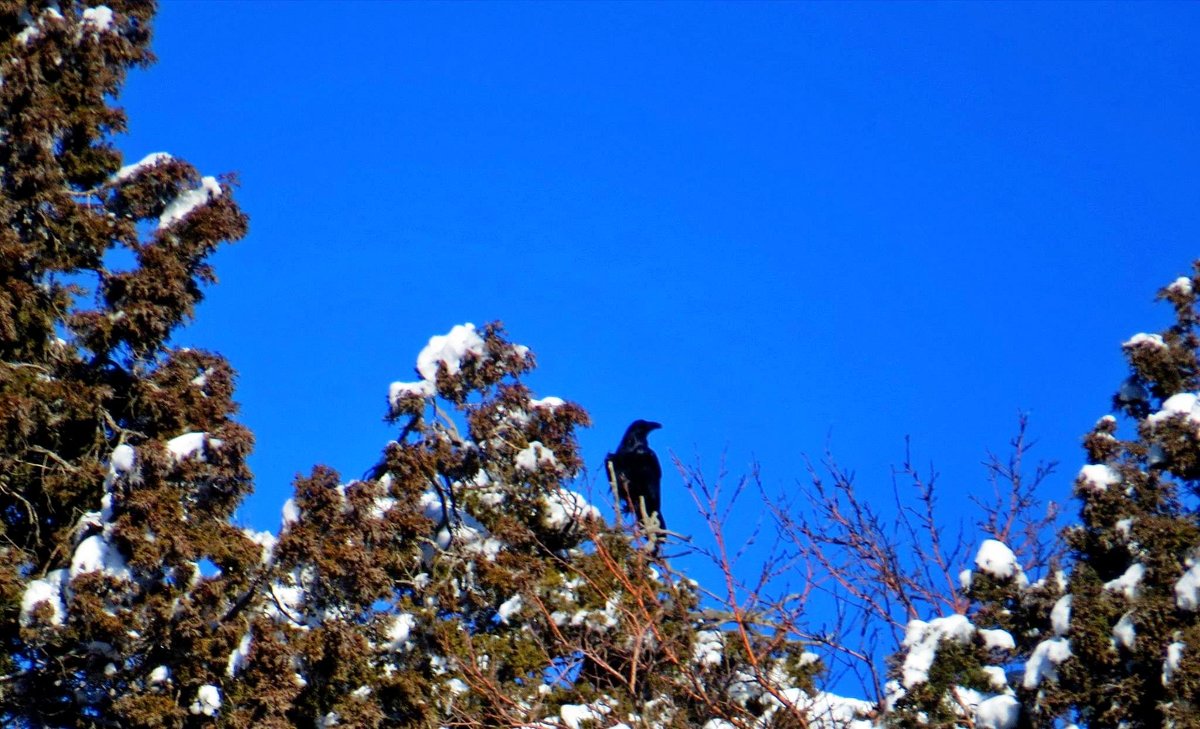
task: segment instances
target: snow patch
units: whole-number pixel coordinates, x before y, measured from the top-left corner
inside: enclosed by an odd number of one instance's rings
[[[999,695],[987,699],[981,702],[976,709],[974,725],[976,729],[1016,729],[1020,714],[1020,704],[1015,697],[1008,695]]]
[[[1133,522],[1133,518],[1125,518],[1117,521],[1114,525],[1118,533],[1122,535],[1127,540],[1131,535],[1131,530]]]
[[[114,181],[123,181],[135,175],[144,169],[150,168],[173,159],[171,155],[165,152],[152,153],[135,163],[121,167],[113,176]]]
[[[409,639],[416,620],[414,615],[407,613],[400,613],[393,618],[387,632],[388,641],[385,645],[389,650],[398,651],[405,650],[411,647]]]
[[[462,360],[469,355],[482,356],[485,351],[485,342],[476,332],[475,327],[471,322],[453,326],[448,334],[432,336],[426,347],[418,354],[417,369],[423,379],[434,382],[440,365],[444,365],[449,375],[454,375],[460,371]]]
[[[152,670],[149,675],[147,680],[149,685],[155,685],[166,682],[170,677],[170,671],[168,667],[164,665],[159,665]]]
[[[1015,641],[1012,635],[1008,631],[1000,629],[982,629],[977,632],[983,638],[986,650],[1011,651],[1015,649]]]
[[[250,648],[252,639],[251,633],[247,632],[241,639],[238,645],[231,653],[227,662],[226,675],[232,678],[246,663]]]
[[[132,579],[125,559],[114,545],[110,544],[102,534],[96,534],[83,539],[76,548],[72,558],[69,577],[73,578],[79,575],[98,571],[119,579]]]
[[[1013,551],[1004,543],[994,539],[987,539],[982,542],[975,558],[975,564],[978,569],[999,579],[1004,580],[1015,578],[1020,585],[1025,585],[1029,583],[1021,568]]]
[[[583,729],[586,722],[600,722],[610,710],[602,705],[564,704],[560,709],[560,716],[564,724],[570,729]]]
[[[191,714],[196,715],[214,716],[219,711],[222,702],[219,690],[216,686],[209,684],[205,684],[198,688],[195,701],[190,705],[189,710]]]
[[[282,508],[282,520],[284,525],[298,522],[300,518],[300,509],[294,498],[288,498]]]
[[[1168,645],[1167,650],[1167,657],[1163,664],[1162,679],[1163,685],[1166,686],[1172,679],[1175,673],[1178,671],[1185,647],[1184,643],[1176,641]]]
[[[1200,400],[1196,393],[1177,393],[1164,401],[1160,410],[1148,416],[1145,422],[1155,424],[1178,415],[1182,415],[1194,422],[1200,422]]]
[[[1128,568],[1121,576],[1104,584],[1104,589],[1123,593],[1127,597],[1131,599],[1137,597],[1139,585],[1144,576],[1146,570],[1145,566],[1139,563],[1135,563]]]
[[[135,457],[135,451],[131,446],[124,444],[120,444],[114,449],[110,457],[110,468],[118,474],[122,474],[132,471]]]
[[[421,497],[421,504],[425,517],[441,526],[434,536],[434,541],[439,549],[448,549],[452,542],[467,551],[482,555],[490,561],[494,560],[504,546],[503,542],[491,536],[490,532],[476,519],[470,514],[461,510],[450,513],[450,507],[448,503],[444,511],[441,497],[435,491],[425,491]]]
[[[1002,691],[1008,688],[1007,676],[1003,668],[999,666],[982,666],[981,670],[988,676],[991,686],[997,690]]]
[[[41,35],[41,26],[46,25],[46,20],[49,19],[61,21],[63,17],[59,11],[54,7],[47,7],[41,14],[35,23],[27,14],[23,14],[26,21],[32,23],[25,27],[15,36],[16,40],[22,44],[27,44],[34,39]]]
[[[1072,595],[1068,594],[1059,598],[1054,605],[1051,611],[1050,617],[1052,629],[1056,636],[1064,636],[1069,632],[1071,615]]]
[[[1164,348],[1167,346],[1160,335],[1156,334],[1139,333],[1122,343],[1122,347],[1127,348],[1131,348],[1144,345],[1159,348]]]
[[[787,688],[780,692],[785,699],[804,714],[807,720],[806,725],[811,729],[876,729],[879,725],[865,718],[874,715],[876,706],[863,700],[848,698],[820,690],[811,696],[797,688]],[[781,705],[774,696],[767,694],[762,697],[776,706]]]
[[[505,624],[509,624],[509,619],[521,609],[523,602],[521,595],[517,594],[507,600],[499,606],[497,613],[499,620]]]
[[[584,496],[577,492],[561,488],[542,498],[545,509],[542,519],[543,525],[551,529],[562,530],[571,524],[592,519],[599,518],[600,514],[599,510],[588,502]]]
[[[1175,584],[1176,604],[1181,609],[1195,612],[1200,606],[1200,563],[1192,564],[1190,567]]]
[[[719,665],[723,659],[724,643],[724,635],[719,630],[703,630],[695,632],[696,641],[693,647],[693,654],[692,659],[693,663],[703,666],[710,666]]]
[[[164,229],[181,220],[197,208],[222,195],[222,189],[215,177],[207,176],[202,178],[200,187],[183,191],[166,206],[159,218],[158,229]]]
[[[277,542],[275,535],[269,531],[257,531],[247,528],[243,528],[242,533],[249,539],[257,544],[261,547],[261,553],[260,562],[264,565],[269,565],[272,560],[274,548]]]
[[[426,380],[414,382],[394,382],[390,384],[388,394],[389,405],[394,409],[406,398],[415,397],[425,399],[433,397],[436,393],[436,389],[433,383]]]
[[[1187,277],[1180,277],[1166,287],[1168,291],[1186,296],[1190,296],[1193,291],[1193,284],[1191,278]]]
[[[205,449],[219,449],[223,444],[222,439],[212,438],[205,432],[188,432],[172,439],[166,444],[168,449],[178,463],[189,457],[195,455],[203,462]]]
[[[1116,470],[1105,464],[1093,464],[1082,467],[1077,478],[1080,482],[1080,487],[1093,492],[1102,492],[1112,485],[1119,484],[1122,480],[1120,475]]]
[[[971,639],[975,632],[975,628],[965,616],[956,614],[928,621],[913,620],[908,623],[905,637],[902,644],[907,650],[902,671],[902,683],[906,689],[928,680],[928,672],[934,661],[939,640],[950,640],[960,643],[965,643]]]
[[[1039,643],[1026,663],[1023,684],[1026,689],[1032,689],[1037,687],[1043,679],[1057,680],[1057,666],[1072,657],[1069,640],[1065,638],[1053,638]]]
[[[1112,633],[1115,642],[1124,648],[1132,650],[1136,640],[1136,630],[1132,618],[1132,612],[1126,612],[1119,620],[1113,628]]]
[[[97,32],[101,32],[109,30],[113,23],[113,11],[105,5],[93,7],[85,9],[82,14],[82,19],[84,27]]]
[[[28,626],[32,621],[32,613],[39,604],[48,602],[52,611],[49,621],[54,625],[62,625],[65,615],[65,609],[62,598],[62,592],[67,576],[66,570],[58,569],[47,573],[44,578],[33,580],[28,584],[23,595],[19,621],[22,626]]]
[[[538,441],[533,441],[527,447],[516,454],[513,464],[519,469],[531,472],[536,471],[541,464],[547,464],[553,467],[557,467],[557,461],[553,452]]]

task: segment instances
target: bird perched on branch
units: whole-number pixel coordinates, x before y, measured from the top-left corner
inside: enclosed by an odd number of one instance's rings
[[[661,479],[661,466],[655,453],[649,446],[647,438],[651,431],[661,428],[659,423],[639,419],[633,422],[626,431],[616,451],[607,455],[605,461],[607,470],[624,512],[634,514],[657,547],[656,533],[665,531],[666,526],[661,511],[660,483]]]

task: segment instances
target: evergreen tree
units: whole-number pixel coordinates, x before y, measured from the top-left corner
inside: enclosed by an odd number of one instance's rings
[[[1161,335],[1138,334],[1123,345],[1133,371],[1114,400],[1119,417],[1104,416],[1086,438],[1088,462],[1075,481],[1081,523],[1065,531],[1068,563],[1025,563],[998,538],[983,542],[959,594],[947,595],[940,580],[913,578],[874,510],[860,507],[848,478],[818,499],[830,523],[815,526],[773,503],[783,536],[798,548],[776,564],[805,560],[842,581],[843,594],[884,605],[874,618],[893,621],[891,598],[910,616],[920,604],[963,613],[908,622],[885,701],[876,706],[819,691],[821,665],[800,623],[803,607],[742,587],[724,550],[716,509],[709,515],[728,589],[721,601],[675,570],[644,536],[607,523],[579,485],[587,479],[575,432],[589,421],[579,404],[534,395],[521,380],[535,366],[531,351],[508,340],[500,325],[461,325],[431,340],[416,358],[417,381],[392,383],[386,414],[399,433],[363,477],[346,481],[324,466],[297,480],[278,535],[239,529],[230,518],[252,483],[245,462],[253,437],[234,420],[233,369],[217,354],[173,346],[172,339],[216,277],[206,261],[218,246],[246,234],[230,181],[209,177],[163,152],[126,166],[111,137],[125,128],[125,114],[112,104],[128,69],[147,64],[153,2],[126,0],[102,6],[66,1],[0,4],[0,380],[0,725],[18,727],[344,726],[733,727],[961,726],[1196,726],[1200,587],[1200,372],[1196,273],[1163,289],[1177,321]],[[916,550],[944,573],[952,561],[939,546],[932,483],[920,495],[932,548]],[[1014,481],[1014,512],[1034,503]],[[837,651],[839,635],[817,640]]]
[[[345,483],[324,467],[297,481],[277,542],[266,544],[269,574],[240,652],[230,663],[233,681],[224,715],[234,726],[635,726],[768,725],[781,712],[805,717],[817,698],[810,679],[818,666],[792,637],[767,628],[749,612],[739,620],[701,610],[697,583],[674,574],[648,543],[603,522],[596,507],[569,486],[583,466],[573,431],[589,421],[581,407],[554,397],[535,399],[519,378],[534,366],[529,349],[509,342],[496,324],[478,331],[468,323],[432,339],[416,359],[421,380],[391,384],[388,415],[401,431],[366,477]]]
[[[1103,416],[1084,440],[1088,463],[1079,473],[1073,491],[1081,503],[1079,524],[1068,527],[1062,535],[1070,550],[1066,573],[1052,570],[1049,578],[1030,585],[1008,547],[997,542],[984,543],[965,587],[972,602],[970,614],[910,625],[909,638],[895,664],[894,717],[904,725],[1014,727],[1018,725],[1052,727],[1068,722],[1091,727],[1200,726],[1200,667],[1194,648],[1200,638],[1200,527],[1197,522],[1200,475],[1200,369],[1196,286],[1200,284],[1200,262],[1194,275],[1177,279],[1158,294],[1174,308],[1175,322],[1160,334],[1137,334],[1122,345],[1132,373],[1114,398],[1114,408],[1127,424],[1128,436],[1121,438],[1121,422],[1112,415]]]
[[[247,618],[235,609],[250,589],[261,548],[228,521],[250,483],[244,460],[251,447],[251,434],[231,419],[233,371],[220,356],[171,346],[171,333],[190,317],[212,272],[205,261],[220,243],[243,237],[247,221],[232,199],[230,186],[162,153],[125,167],[110,138],[125,128],[125,114],[112,103],[129,68],[147,64],[153,2],[122,0],[96,7],[66,2],[0,2],[0,376],[0,719],[5,726],[177,726],[213,713],[221,698],[216,686]]]
[[[217,354],[172,346],[171,339],[215,277],[206,260],[220,243],[243,237],[247,221],[233,201],[231,187],[162,152],[125,167],[111,137],[124,129],[125,115],[112,103],[129,68],[147,64],[153,3],[128,0],[97,7],[74,2],[1,3],[2,50],[0,95],[0,267],[0,635],[0,722],[7,726],[501,726],[540,722],[547,726],[646,724],[665,726],[765,725],[786,716],[804,717],[818,697],[810,678],[819,665],[789,636],[749,609],[715,617],[701,608],[697,583],[676,575],[632,535],[603,523],[596,508],[569,487],[583,467],[573,432],[588,420],[582,408],[555,398],[534,399],[519,378],[534,366],[529,349],[507,342],[498,326],[462,326],[432,340],[418,358],[419,381],[392,385],[388,413],[401,432],[366,477],[345,484],[325,467],[298,481],[279,535],[238,530],[229,520],[251,483],[245,463],[252,436],[233,420],[233,371]]]

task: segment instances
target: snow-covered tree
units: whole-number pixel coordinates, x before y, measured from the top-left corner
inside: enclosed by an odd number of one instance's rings
[[[399,432],[364,478],[346,482],[324,467],[297,481],[278,534],[249,532],[231,524],[232,513],[249,489],[250,432],[234,421],[233,371],[220,356],[171,344],[215,274],[206,261],[219,244],[243,237],[247,221],[232,199],[232,186],[162,152],[126,166],[112,142],[126,120],[113,101],[129,68],[147,63],[153,3],[131,0],[95,5],[67,1],[0,4],[0,216],[0,636],[0,723],[12,727],[346,726],[756,726],[858,708],[814,691],[811,678],[819,666],[792,636],[745,610],[715,616],[701,605],[697,583],[672,572],[639,537],[607,523],[573,484],[583,465],[573,431],[588,421],[583,408],[557,398],[535,398],[519,379],[534,366],[532,352],[507,340],[500,328],[463,325],[432,339],[417,358],[417,381],[392,384],[387,411]]]
[[[1081,504],[1079,521],[1062,534],[1070,551],[1065,568],[1031,584],[1014,553],[1004,544],[991,539],[980,546],[973,571],[964,574],[964,592],[971,602],[969,613],[910,623],[894,674],[893,718],[906,725],[1003,727],[1075,725],[1101,727],[1200,726],[1200,662],[1195,659],[1200,640],[1200,511],[1200,368],[1196,286],[1200,285],[1199,263],[1194,276],[1178,278],[1158,294],[1174,307],[1175,323],[1159,334],[1136,334],[1122,345],[1132,372],[1114,398],[1115,415],[1103,415],[1085,439],[1087,462],[1074,481],[1074,493]]]
[[[600,511],[572,487],[583,465],[573,431],[589,421],[582,407],[555,397],[537,398],[519,379],[534,366],[531,351],[508,341],[497,324],[479,330],[467,323],[431,339],[416,359],[417,380],[390,385],[388,411],[400,434],[364,478],[345,482],[325,468],[297,481],[278,539],[263,538],[268,576],[250,609],[254,622],[231,657],[222,718],[237,726],[622,726],[776,726],[820,716],[865,714],[871,707],[816,692],[811,678],[820,665],[794,636],[755,612],[721,613],[702,606],[698,583],[673,572],[647,542],[601,520]]]
[[[152,1],[126,0],[97,5],[62,0],[0,3],[0,511],[0,725],[16,727],[359,727],[650,727],[866,729],[879,725],[954,727],[1196,725],[1200,642],[1200,373],[1196,276],[1177,279],[1160,294],[1175,307],[1176,323],[1161,334],[1137,334],[1123,345],[1133,372],[1086,440],[1088,463],[1075,479],[1081,522],[1064,533],[1065,552],[1044,536],[1055,514],[1042,512],[1035,491],[1050,471],[1022,478],[1023,428],[1010,462],[993,461],[992,474],[1008,485],[980,517],[984,538],[963,574],[959,544],[943,541],[933,483],[904,468],[916,487],[916,505],[891,518],[856,494],[851,479],[831,465],[831,482],[814,475],[803,504],[768,499],[782,548],[750,583],[737,573],[722,531],[729,503],[697,471],[681,469],[712,532],[711,555],[725,584],[706,587],[678,571],[637,528],[608,523],[593,500],[616,498],[602,481],[592,493],[575,435],[589,420],[583,407],[556,397],[537,397],[521,379],[535,367],[532,351],[510,341],[500,325],[457,325],[418,352],[414,379],[390,384],[385,413],[398,432],[360,479],[345,479],[324,466],[297,480],[277,534],[235,527],[233,511],[249,490],[251,434],[234,420],[233,369],[217,354],[174,346],[171,339],[216,277],[206,261],[219,244],[242,238],[247,227],[229,181],[207,176],[163,152],[127,166],[111,140],[126,120],[112,103],[129,68],[148,63]],[[810,628],[805,606],[814,584],[830,590],[860,635],[877,626],[900,647],[874,701],[847,699],[820,690],[825,665],[848,660],[874,670],[879,657],[841,632]],[[768,593],[791,570],[809,584],[802,591],[772,599]]]
[[[121,1],[94,7],[69,1],[0,4],[0,418],[0,722],[6,726],[165,726],[214,712],[222,699],[213,684],[242,631],[235,605],[250,589],[260,547],[228,523],[231,513],[250,485],[244,461],[252,443],[249,432],[232,420],[232,370],[217,354],[171,347],[170,334],[190,316],[212,274],[205,260],[221,242],[242,238],[246,224],[226,182],[202,176],[187,163],[162,153],[125,167],[110,138],[125,127],[125,115],[110,103],[129,68],[147,63],[151,2]]]

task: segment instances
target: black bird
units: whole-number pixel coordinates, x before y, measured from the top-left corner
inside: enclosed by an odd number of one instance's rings
[[[605,461],[606,467],[617,491],[623,511],[634,514],[639,521],[650,532],[665,530],[666,526],[661,511],[660,483],[661,479],[661,467],[655,452],[649,447],[647,439],[649,433],[662,427],[659,423],[639,419],[633,422],[626,431],[615,453],[607,454]],[[657,520],[657,524],[650,522],[653,515]]]

